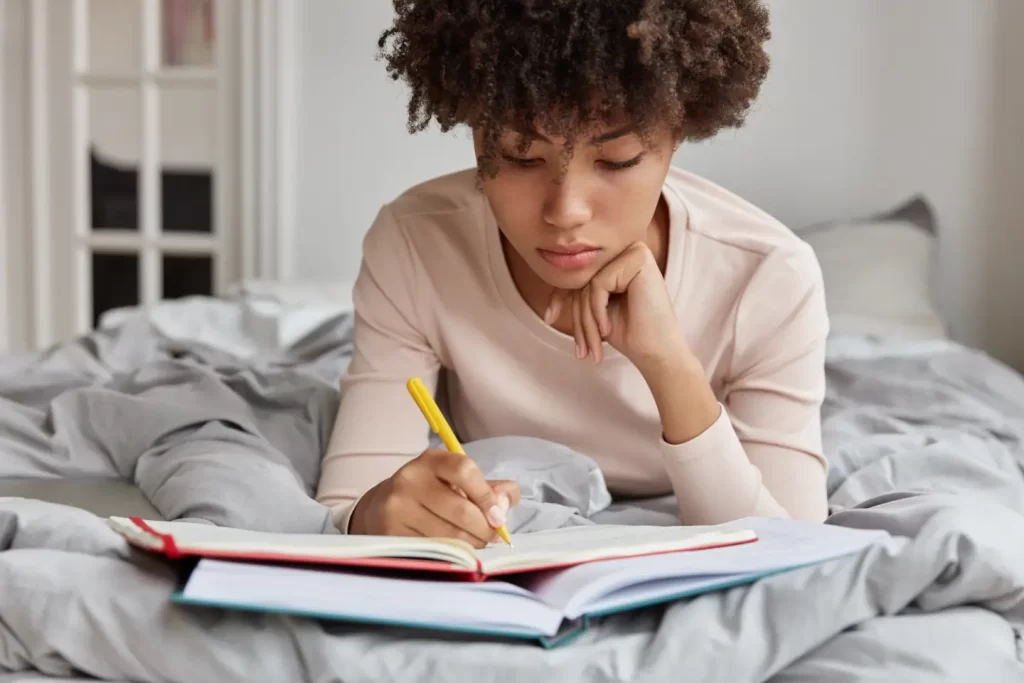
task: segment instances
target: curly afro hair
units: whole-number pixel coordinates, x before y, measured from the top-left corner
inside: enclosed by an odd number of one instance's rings
[[[394,0],[395,17],[392,26],[382,33],[377,45],[390,77],[409,85],[408,128],[413,133],[426,129],[435,118],[443,132],[464,124],[482,132],[485,157],[493,158],[501,132],[508,127],[519,132],[524,150],[536,130],[566,139],[570,150],[579,131],[596,122],[626,119],[643,139],[659,126],[669,125],[678,140],[705,140],[727,127],[740,127],[769,70],[769,58],[763,46],[770,36],[768,12],[760,0]]]

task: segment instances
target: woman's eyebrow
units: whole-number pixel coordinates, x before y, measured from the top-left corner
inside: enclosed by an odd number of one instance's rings
[[[595,135],[589,140],[589,144],[594,145],[600,145],[633,133],[636,130],[632,124],[627,124],[616,129]],[[527,129],[518,129],[514,132],[519,136],[551,143],[550,139],[535,129],[529,128]]]
[[[590,143],[592,145],[600,145],[625,136],[634,132],[634,127],[629,124],[621,127],[601,134],[591,138]]]

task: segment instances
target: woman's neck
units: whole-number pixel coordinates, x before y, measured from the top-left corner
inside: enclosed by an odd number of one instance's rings
[[[514,283],[522,297],[538,316],[543,316],[552,296],[554,288],[539,277],[502,235],[501,242],[506,262]],[[663,275],[666,271],[668,256],[670,218],[667,203],[661,198],[647,230],[645,242],[650,249]],[[553,327],[563,332],[571,333],[571,310],[563,312],[562,320],[556,321]]]

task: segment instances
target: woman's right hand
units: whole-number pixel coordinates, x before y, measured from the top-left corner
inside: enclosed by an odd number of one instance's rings
[[[459,538],[478,548],[499,539],[495,529],[505,524],[505,513],[520,500],[520,491],[514,481],[486,481],[478,465],[468,456],[443,450],[428,449],[400,469],[392,476],[368,491],[360,500],[352,514],[349,531],[354,534]]]

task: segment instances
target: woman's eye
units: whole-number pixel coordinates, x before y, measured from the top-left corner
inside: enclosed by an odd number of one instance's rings
[[[522,168],[532,168],[538,166],[543,163],[543,159],[539,158],[527,158],[508,155],[504,155],[504,160],[509,163]]]
[[[625,161],[617,162],[619,161],[600,161],[598,163],[608,170],[624,170],[638,165],[642,160],[644,156],[642,153],[633,158]]]

